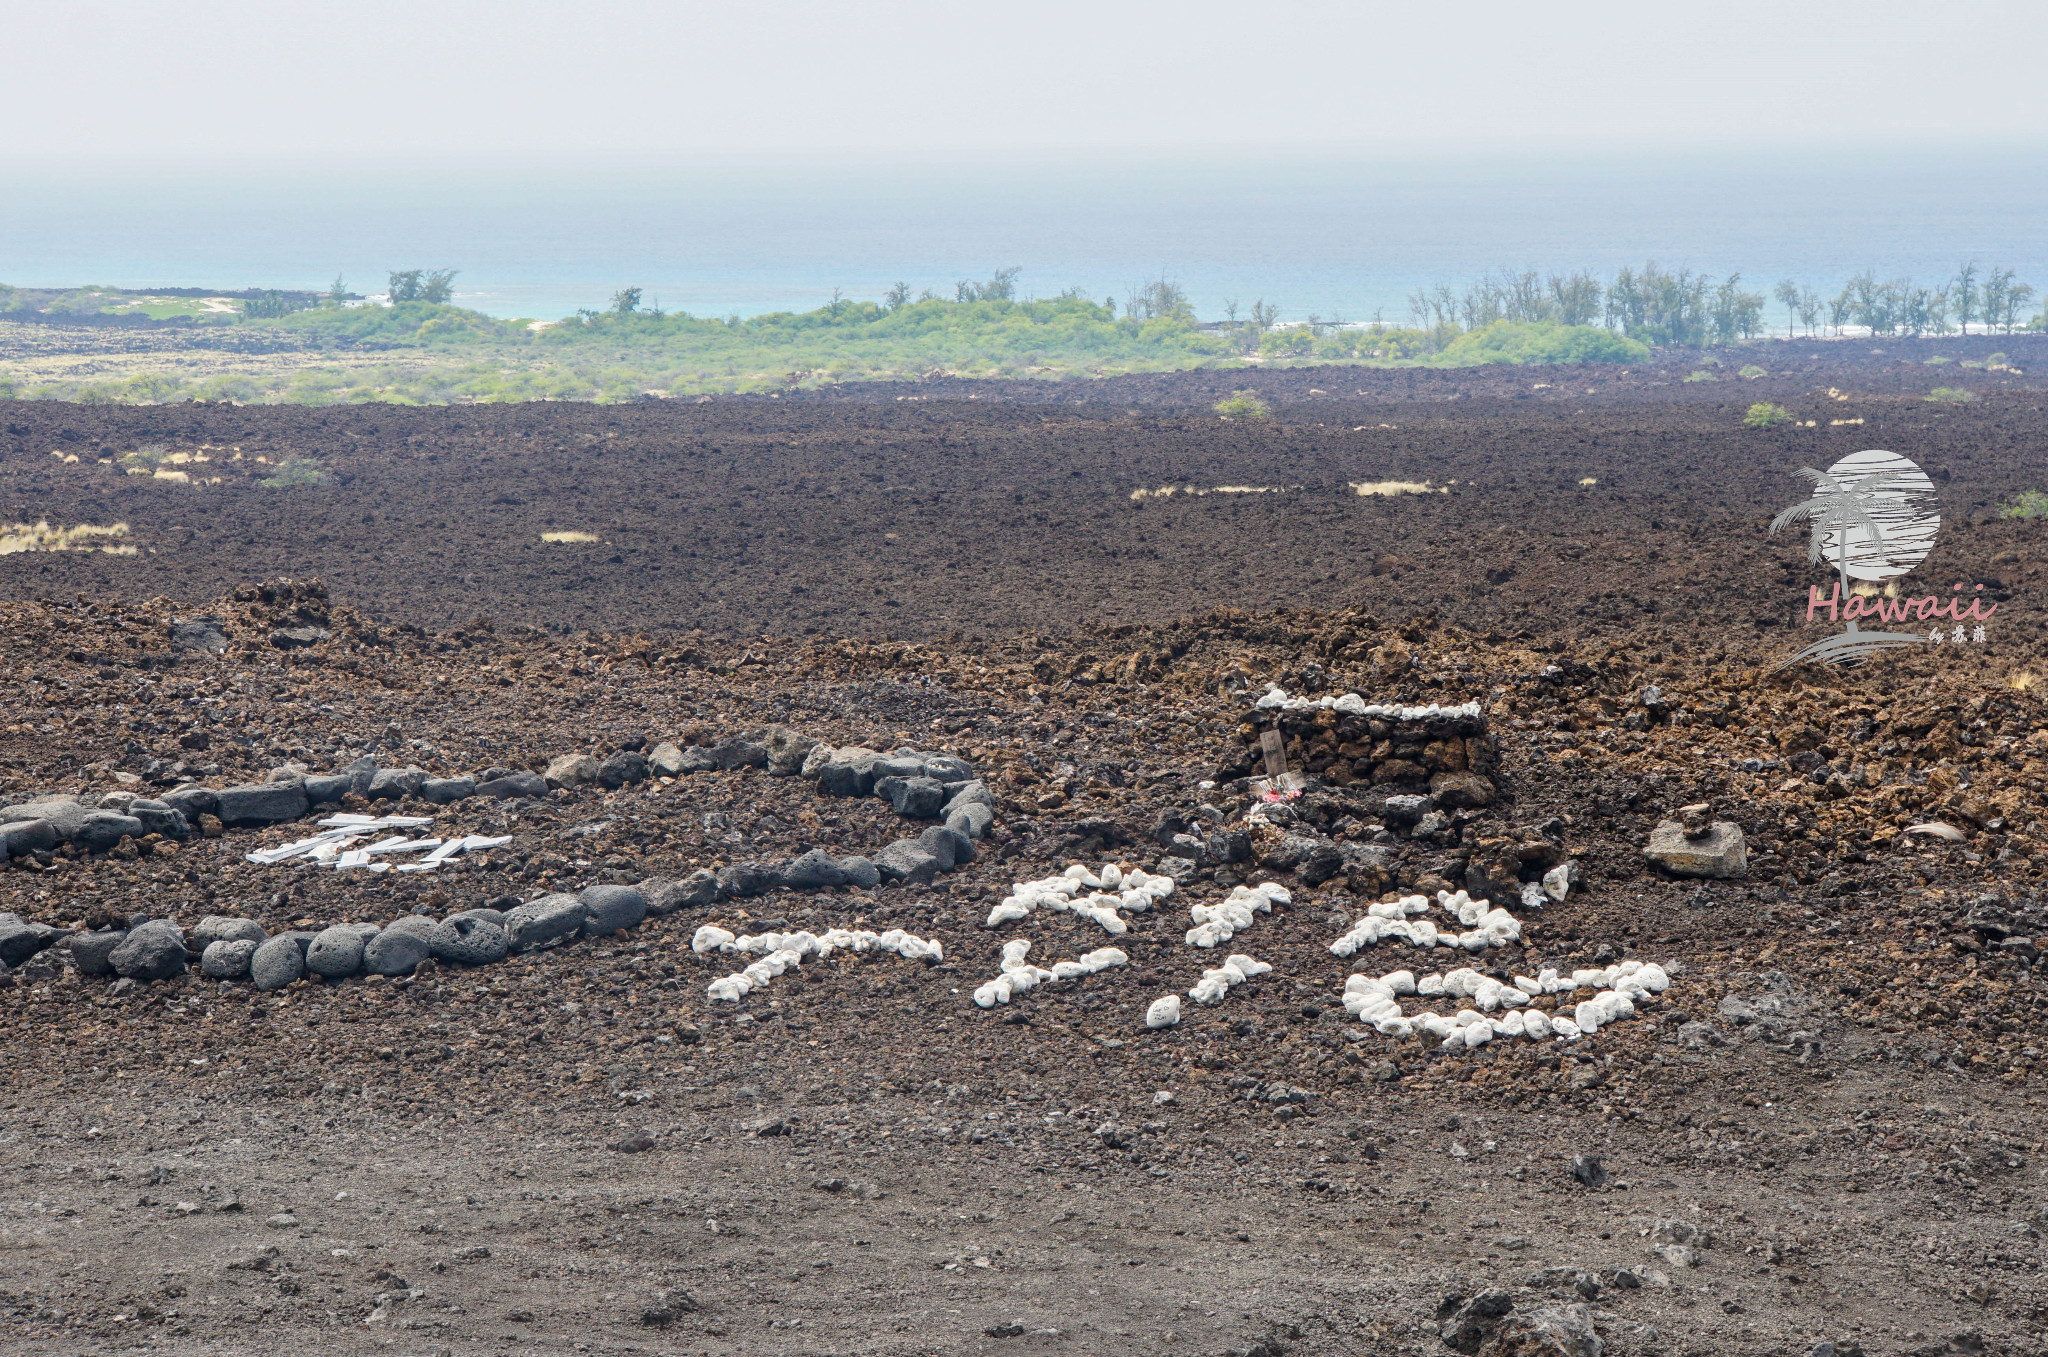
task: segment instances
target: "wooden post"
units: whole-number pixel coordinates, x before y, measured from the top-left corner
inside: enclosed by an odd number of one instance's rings
[[[1287,767],[1283,738],[1276,719],[1275,725],[1261,733],[1261,745],[1266,773],[1269,778],[1277,779],[1286,775]]]

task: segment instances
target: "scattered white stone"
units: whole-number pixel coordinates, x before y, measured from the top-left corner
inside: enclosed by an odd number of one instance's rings
[[[943,944],[937,939],[920,939],[897,928],[878,934],[865,930],[830,929],[821,935],[807,931],[740,936],[709,925],[699,928],[692,940],[693,950],[701,953],[710,951],[766,954],[739,972],[710,982],[706,992],[712,1000],[736,1002],[753,989],[761,987],[808,958],[826,959],[837,949],[856,952],[889,951],[913,960],[943,960]]]
[[[1014,884],[1011,894],[991,909],[986,926],[994,928],[1023,919],[1039,908],[1073,913],[1096,921],[1114,936],[1128,931],[1119,913],[1145,913],[1174,892],[1173,879],[1111,862],[1093,873],[1084,864],[1074,863],[1058,876]]]
[[[1564,903],[1569,891],[1569,879],[1570,863],[1565,863],[1553,868],[1542,877],[1542,887],[1549,899],[1557,903]]]
[[[1180,1006],[1180,995],[1168,995],[1154,1001],[1149,1007],[1146,1014],[1146,1024],[1148,1028],[1156,1029],[1177,1025],[1181,1019]]]
[[[1436,903],[1466,928],[1461,932],[1439,929],[1431,920],[1413,917],[1427,912],[1429,902],[1424,896],[1415,895],[1377,902],[1339,938],[1328,946],[1331,953],[1348,958],[1361,948],[1388,939],[1399,939],[1420,947],[1459,947],[1475,953],[1521,940],[1522,926],[1507,910],[1493,906],[1462,891],[1437,893]]]
[[[725,945],[736,941],[736,935],[729,931],[716,926],[707,924],[699,927],[692,936],[692,951],[699,954],[722,949]]]
[[[1188,993],[1198,1003],[1212,1005],[1221,1003],[1231,988],[1254,977],[1271,971],[1272,966],[1242,954],[1231,954],[1222,967],[1205,970],[1201,979]]]
[[[1658,964],[1627,961],[1605,969],[1576,971],[1569,980],[1546,968],[1538,979],[1517,976],[1511,986],[1469,967],[1418,978],[1403,969],[1377,978],[1357,973],[1346,979],[1342,999],[1347,1011],[1382,1034],[1399,1037],[1427,1031],[1447,1045],[1471,1050],[1498,1037],[1578,1040],[1603,1026],[1636,1016],[1635,999],[1662,991],[1670,985],[1669,975]],[[1449,1016],[1438,1013],[1404,1014],[1397,997],[1410,994],[1427,999],[1470,1000],[1470,1005]],[[1582,987],[1596,989],[1592,997],[1552,1014],[1525,1006],[1539,993],[1568,993]]]
[[[1009,1002],[1017,994],[1025,992],[1041,983],[1072,980],[1106,969],[1128,965],[1128,955],[1114,946],[1085,953],[1078,961],[1060,962],[1050,969],[1035,966],[1025,960],[1031,945],[1027,939],[1015,939],[1003,945],[1000,975],[973,991],[973,1003],[984,1009]]]
[[[1184,937],[1188,945],[1206,949],[1228,941],[1237,933],[1249,927],[1257,913],[1270,913],[1273,905],[1291,903],[1291,893],[1276,883],[1267,882],[1255,887],[1236,886],[1224,900],[1213,905],[1196,905],[1190,908],[1190,917],[1195,926]]]

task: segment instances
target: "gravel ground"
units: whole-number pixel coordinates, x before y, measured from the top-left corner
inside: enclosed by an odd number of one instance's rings
[[[1852,674],[1771,675],[1786,629],[1717,637],[1596,611],[1565,630],[1473,626],[1386,603],[921,640],[543,629],[516,612],[434,631],[372,614],[342,588],[273,582],[218,596],[0,604],[0,796],[246,782],[292,760],[324,771],[363,754],[452,775],[665,739],[708,746],[779,724],[834,744],[947,749],[974,764],[999,804],[977,861],[932,883],[731,899],[492,966],[270,991],[186,977],[126,988],[33,960],[0,989],[0,1329],[11,1351],[389,1351],[1417,1353],[1466,1350],[1685,1354],[2043,1352],[2038,1074],[2047,715],[2027,682],[2033,642],[1889,659]],[[389,806],[513,840],[424,878],[256,866],[242,855],[304,834],[299,824],[16,862],[0,871],[0,909],[52,926],[242,914],[275,933],[759,860],[874,852],[906,828],[887,806],[746,767],[525,801]],[[1581,867],[1583,885],[1475,964],[1510,974],[1655,960],[1673,986],[1578,1045],[1501,1041],[1459,1056],[1379,1035],[1344,1013],[1345,977],[1459,964],[1388,941],[1341,961],[1327,946],[1381,896],[1458,882],[1543,843]],[[1248,702],[1269,683],[1404,703],[1480,701],[1497,755],[1493,799],[1422,833],[1396,826],[1337,732],[1298,715],[1282,731],[1310,792],[1247,827]],[[1179,831],[1246,828],[1252,860],[1211,861],[1123,935],[1046,909],[991,932],[982,921],[1011,887],[1081,861],[1161,868]],[[940,964],[869,953],[808,962],[730,1005],[705,994],[740,958],[689,949],[702,923],[739,931],[897,927],[944,942]],[[1745,831],[1752,869],[1740,882],[1674,879],[1640,855],[1656,823],[1701,800]],[[968,1000],[1014,936],[1044,965],[1114,942],[1130,964],[981,1010]],[[1292,897],[1214,953],[1187,946],[1188,909],[1270,877]],[[1275,967],[1159,1031],[1142,1014],[1238,949]],[[1328,844],[1342,865],[1316,881],[1257,861],[1281,834]],[[171,648],[170,621],[214,615],[230,641],[219,657]],[[1985,542],[2017,525],[1960,532],[1959,570],[1998,572]],[[1495,1289],[1515,1308],[1458,1335]],[[282,651],[272,633],[304,625],[329,635]],[[2020,612],[2034,587],[2022,566],[2001,589]],[[1904,832],[1940,820],[1958,842]]]

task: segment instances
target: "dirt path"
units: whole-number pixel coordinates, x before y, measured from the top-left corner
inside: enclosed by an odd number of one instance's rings
[[[304,1342],[330,1352],[387,1350],[780,1353],[1094,1352],[1221,1353],[1287,1334],[1299,1354],[1441,1351],[1432,1316],[1444,1293],[1521,1286],[1547,1269],[1638,1272],[1640,1288],[1599,1287],[1594,1310],[1610,1352],[1779,1353],[1855,1334],[1870,1352],[1899,1352],[1985,1326],[1986,1305],[2021,1300],[2037,1278],[2038,1240],[2012,1189],[2038,1193],[2039,1170],[1957,1169],[1988,1134],[2028,1135],[2024,1103],[1939,1073],[1907,1081],[1850,1068],[1771,1107],[1720,1101],[1756,1056],[1717,1054],[1684,1128],[1609,1116],[1497,1116],[1367,1085],[1282,1132],[1237,1115],[1224,1089],[1165,1073],[1170,1106],[1137,1087],[1119,1108],[1069,1109],[1056,1097],[952,1067],[914,1095],[896,1093],[905,1065],[788,1039],[761,1042],[725,1081],[705,1083],[684,1052],[634,1064],[635,1103],[580,1089],[498,1111],[397,1116],[371,1089],[286,1101],[167,1074],[151,1090],[52,1091],[10,1111],[0,1181],[7,1211],[0,1229],[0,1326],[15,1352],[246,1351]],[[1711,1234],[1697,1267],[1673,1266],[1644,1234],[1664,1218]],[[1093,1119],[1120,1114],[1161,1124],[1132,1154],[1103,1149]],[[1618,1182],[1596,1193],[1569,1176],[1573,1153],[1599,1154]],[[1565,1273],[1519,1296],[1581,1299]],[[626,1155],[605,1146],[645,1127],[657,1148]],[[764,1120],[796,1127],[789,1134],[750,1134]]]

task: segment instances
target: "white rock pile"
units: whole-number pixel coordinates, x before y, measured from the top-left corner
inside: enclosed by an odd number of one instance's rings
[[[1254,977],[1270,972],[1273,966],[1242,954],[1231,954],[1222,966],[1205,970],[1201,979],[1188,993],[1197,1003],[1207,1005],[1221,1004],[1231,988]]]
[[[1474,718],[1482,713],[1478,701],[1448,706],[1430,704],[1423,706],[1406,706],[1387,704],[1369,704],[1356,693],[1313,698],[1289,696],[1278,684],[1268,684],[1268,691],[1253,704],[1255,709],[1284,711],[1328,709],[1347,716],[1375,717],[1390,720],[1405,721]]]
[[[1421,1032],[1433,1035],[1445,1046],[1477,1047],[1499,1037],[1579,1039],[1608,1024],[1635,1016],[1635,999],[1664,991],[1671,983],[1667,972],[1659,964],[1627,961],[1606,968],[1577,970],[1567,976],[1547,967],[1535,978],[1516,976],[1509,985],[1469,968],[1418,977],[1403,969],[1376,978],[1356,973],[1346,980],[1342,999],[1347,1010],[1386,1037],[1409,1037]],[[1403,996],[1470,1000],[1471,1006],[1447,1015],[1435,1012],[1405,1014],[1398,1000]],[[1572,993],[1580,989],[1596,990],[1592,997],[1555,1012],[1526,1007],[1534,996]]]
[[[1058,876],[1014,884],[1011,894],[992,908],[985,925],[991,929],[1023,919],[1040,907],[1095,920],[1111,935],[1120,935],[1128,931],[1122,913],[1145,913],[1174,893],[1174,879],[1111,863],[1092,873],[1084,864],[1074,863]]]
[[[893,952],[908,959],[943,961],[943,946],[939,939],[920,939],[897,928],[879,934],[866,930],[827,929],[822,935],[806,931],[737,936],[723,928],[708,924],[697,929],[692,939],[692,950],[700,955],[712,951],[763,955],[741,971],[712,981],[706,989],[710,1000],[735,1002],[810,958],[823,960],[842,949],[858,954],[872,951]]]
[[[1438,891],[1436,903],[1464,926],[1463,930],[1440,929],[1433,921],[1415,917],[1426,913],[1430,904],[1425,896],[1413,895],[1377,902],[1341,937],[1329,945],[1329,951],[1340,957],[1350,957],[1360,948],[1387,939],[1398,939],[1423,947],[1459,947],[1475,953],[1521,940],[1521,923],[1502,908],[1471,898],[1465,890],[1455,892]]]
[[[1269,914],[1274,904],[1291,904],[1291,892],[1276,883],[1266,882],[1255,887],[1235,886],[1224,900],[1214,905],[1194,905],[1189,912],[1195,926],[1186,933],[1185,940],[1188,945],[1206,949],[1228,941],[1251,925],[1257,912]]]
[[[1015,939],[1003,945],[1000,975],[974,990],[972,1002],[984,1009],[1010,1002],[1014,995],[1025,992],[1042,983],[1074,980],[1103,970],[1127,965],[1129,957],[1115,946],[1090,951],[1077,960],[1057,962],[1049,969],[1026,962],[1031,943],[1024,939]]]
[[[432,817],[381,816],[341,813],[317,822],[322,833],[275,848],[247,853],[246,860],[263,866],[298,859],[299,865],[328,867],[338,870],[365,869],[374,873],[395,870],[402,873],[433,871],[459,854],[502,846],[511,842],[510,837],[462,836],[446,839],[431,837],[413,839],[402,833],[366,845],[362,843],[380,831],[420,829],[432,823]],[[403,864],[373,860],[411,853],[426,853],[420,861]]]

